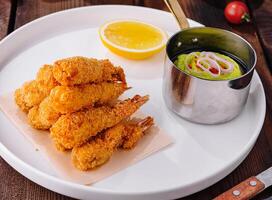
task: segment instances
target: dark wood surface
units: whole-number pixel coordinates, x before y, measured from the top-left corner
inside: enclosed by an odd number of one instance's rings
[[[272,76],[268,66],[272,66],[271,52],[272,42],[272,15],[271,0],[248,0],[248,4],[250,8],[253,19],[253,23],[240,25],[229,25],[224,18],[222,0],[179,0],[187,16],[207,26],[218,27],[233,31],[247,39],[255,47],[258,57],[257,70],[262,80],[265,89],[267,102],[267,112],[264,125],[256,144],[248,156],[239,167],[226,177],[217,183],[202,191],[181,199],[186,200],[209,200],[227,190],[243,180],[259,173],[272,165]],[[42,16],[58,11],[75,7],[102,4],[126,4],[137,5],[167,10],[162,0],[66,0],[0,0],[0,39],[15,29],[30,21]],[[51,200],[72,199],[48,190],[38,185],[27,179],[14,170],[0,157],[0,199],[49,199]],[[272,196],[272,189],[267,189],[253,199],[260,200]]]
[[[252,11],[252,13],[255,25],[257,28],[257,32],[259,35],[260,41],[262,45],[265,55],[267,59],[270,64],[269,67],[271,71],[272,69],[272,33],[271,35],[272,29],[272,1],[270,0],[257,0],[259,1],[252,0],[248,0],[249,4]]]
[[[72,8],[84,6],[96,5],[101,4],[106,4],[110,2],[106,0],[88,0],[90,1],[82,0],[18,0],[18,4],[17,8],[15,25],[15,29],[37,18],[48,14],[67,9]],[[132,0],[111,0],[110,3],[113,4],[119,4],[134,5],[134,1]]]
[[[0,0],[0,40],[8,34],[8,29],[10,16],[11,8],[11,2],[8,0]]]

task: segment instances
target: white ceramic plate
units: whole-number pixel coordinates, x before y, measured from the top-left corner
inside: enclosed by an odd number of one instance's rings
[[[101,58],[109,58],[116,64],[122,64],[126,72],[128,81],[133,88],[125,96],[130,96],[135,93],[144,94],[150,94],[151,98],[150,102],[141,109],[145,113],[153,115],[158,125],[167,131],[176,140],[173,145],[122,171],[92,186],[84,186],[65,181],[58,178],[48,162],[40,153],[35,151],[31,144],[20,134],[6,117],[0,112],[0,154],[12,167],[31,180],[53,191],[70,196],[82,199],[132,199],[151,200],[172,199],[188,195],[210,186],[227,175],[242,162],[254,145],[262,126],[265,114],[265,98],[262,84],[258,75],[254,73],[250,95],[245,108],[239,117],[228,123],[214,126],[208,126],[195,124],[182,120],[167,109],[162,99],[161,87],[164,52],[148,60],[142,61],[129,61],[116,56],[108,52],[101,43],[98,36],[97,28],[106,21],[118,19],[136,19],[151,23],[164,29],[170,35],[178,30],[175,20],[169,13],[157,10],[132,6],[94,6],[69,10],[53,14],[34,21],[22,27],[11,34],[0,43],[0,89],[1,93],[9,92],[20,86],[24,81],[32,79],[40,66],[45,63],[50,63],[59,58],[78,55]],[[197,22],[190,21],[191,26],[201,26]]]

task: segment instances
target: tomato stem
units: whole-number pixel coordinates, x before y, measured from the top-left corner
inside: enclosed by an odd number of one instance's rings
[[[246,13],[242,16],[242,20],[246,22],[250,22],[251,20],[250,19],[250,15],[247,13]]]

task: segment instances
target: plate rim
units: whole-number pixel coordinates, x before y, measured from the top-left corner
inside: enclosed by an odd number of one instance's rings
[[[150,195],[154,194],[159,195],[163,193],[175,192],[180,189],[183,189],[195,186],[197,183],[195,182],[190,184],[185,187],[177,186],[165,189],[159,190],[150,190],[142,192],[122,191],[116,192],[110,189],[101,188],[82,185],[76,183],[70,182],[46,173],[36,168],[25,162],[19,158],[14,154],[0,141],[0,154],[4,160],[5,160],[17,171],[24,176],[25,176],[36,183],[56,192],[60,192],[37,182],[39,181],[34,180],[35,178],[27,176],[22,172],[23,170],[23,168],[32,171],[33,175],[46,179],[48,181],[52,181],[59,184],[83,191],[92,192],[103,195],[134,195],[138,196],[143,195]],[[198,182],[202,182],[208,179],[211,179],[219,176],[222,172],[227,171],[233,171],[244,159],[254,145],[258,137],[263,125],[265,117],[266,107],[266,102],[264,90],[263,85],[257,72],[255,70],[254,75],[256,80],[261,86],[262,100],[263,102],[262,111],[260,111],[260,115],[259,120],[256,124],[256,128],[251,137],[249,141],[240,152],[232,160],[229,164],[220,170],[219,170],[214,174],[199,180]],[[90,6],[74,8],[61,11],[50,14],[36,19],[20,27],[0,41],[0,46],[11,38],[15,35],[22,31],[26,28],[30,27],[34,24],[38,23],[42,20],[59,15],[68,12],[78,12],[85,9],[93,9],[107,7],[128,7],[136,9],[152,10],[152,11],[170,15],[172,15],[168,12],[152,8],[142,7],[138,6],[122,5],[97,5],[93,6]],[[17,164],[22,168],[21,170],[17,169],[18,168]],[[215,178],[217,179],[213,184],[222,178]],[[199,23],[193,20],[189,20],[194,22]],[[235,168],[233,166],[235,162]],[[198,191],[204,188],[200,188]],[[13,166],[16,164],[17,167]],[[243,159],[240,158],[243,157]],[[9,163],[12,162],[12,164]],[[229,174],[229,172],[226,173]]]

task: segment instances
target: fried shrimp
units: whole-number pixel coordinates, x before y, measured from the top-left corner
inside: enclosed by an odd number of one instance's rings
[[[37,84],[36,80],[32,80],[34,81],[31,81],[24,83],[22,87],[16,90],[14,94],[16,104],[25,112],[27,113],[34,105],[38,105],[43,98],[45,96],[41,93],[40,93],[39,89],[37,86],[36,88]]]
[[[131,115],[149,100],[149,95],[144,96],[136,95],[132,98],[124,100],[117,100],[128,88],[123,68],[114,66],[108,59],[102,60],[77,56],[58,60],[52,65],[43,65],[39,70],[34,80],[24,83],[21,88],[17,89],[14,94],[16,104],[27,114],[28,122],[33,128],[50,132],[50,137],[59,151],[71,150],[72,161],[75,167],[81,170],[88,170],[102,165],[108,161],[117,149],[124,150],[128,150],[134,148],[139,140],[144,136],[146,132],[154,123],[152,117],[147,117],[141,120],[131,119]]]
[[[53,88],[58,85],[57,81],[54,79],[52,71],[52,66],[50,65],[44,65],[44,66],[40,68],[39,72],[37,74],[36,79],[28,82],[24,83],[22,87],[16,90],[14,95],[15,97],[15,101],[20,108],[25,112],[28,112],[32,107],[40,104],[44,98],[48,96],[52,88]]]
[[[31,126],[37,129],[46,130],[48,129],[57,121],[61,114],[65,114],[75,112],[87,107],[91,107],[95,104],[101,105],[117,99],[126,89],[125,84],[121,83],[109,83],[105,82],[97,85],[95,84],[89,84],[81,86],[57,86],[51,90],[50,95],[43,100],[38,106],[31,108],[28,114],[28,120]]]
[[[126,125],[126,133],[124,139],[123,137],[123,142],[120,146],[120,148],[127,149],[131,149],[135,147],[137,143],[144,135],[146,130],[150,128],[153,124],[154,126],[154,120],[153,118],[149,116],[144,119],[137,122],[130,122],[127,124]]]
[[[60,113],[54,110],[54,109],[52,106],[52,102],[50,98],[51,97],[46,97],[40,104],[39,106],[35,106],[29,110],[28,117],[28,121],[30,125],[34,128],[42,130],[47,130],[57,121],[60,116]]]
[[[52,105],[55,110],[63,114],[74,112],[79,110],[85,107],[92,106],[95,104],[101,105],[107,103],[112,100],[116,100],[127,88],[126,84],[119,82],[111,83],[107,82],[103,82],[99,84],[87,84],[80,86],[58,86],[53,89],[50,94],[50,97],[52,101]]]
[[[96,108],[88,109],[74,113],[62,115],[52,127],[50,130],[52,139],[53,139],[56,145],[57,149],[61,150],[70,149],[74,147],[79,146],[85,142],[91,137],[95,135],[103,130],[113,126],[117,124],[134,113],[138,108],[148,101],[148,96],[143,96],[135,95],[132,99],[128,99],[117,103],[117,104],[112,107],[108,106],[104,106]]]
[[[122,122],[107,130],[97,136],[93,139],[79,147],[73,148],[72,153],[72,161],[75,167],[81,170],[85,170],[92,169],[96,167],[100,166],[109,160],[114,152],[120,146],[124,147],[124,145],[130,149],[141,139],[145,131],[153,125],[153,117],[148,117],[137,123],[131,123]]]
[[[115,81],[117,80],[125,82],[125,76],[122,67],[116,67],[108,60],[99,60],[91,58],[82,57],[78,56],[79,57],[72,57],[56,61],[53,68],[53,74],[56,80],[62,85],[70,86],[75,85],[91,83],[97,83],[105,81]]]

